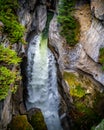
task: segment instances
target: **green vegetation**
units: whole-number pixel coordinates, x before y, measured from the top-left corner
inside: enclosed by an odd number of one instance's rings
[[[0,87],[0,100],[5,99],[5,98],[8,94],[8,91],[11,89],[11,91],[15,92],[16,90],[16,85],[14,85],[16,81],[20,80],[18,79],[19,77],[17,79],[17,75],[18,73],[17,72],[13,72],[5,67],[1,66],[3,67],[0,67],[0,84],[1,82]],[[11,84],[11,88],[10,87]],[[13,88],[12,86],[13,84]]]
[[[27,119],[26,115],[20,115],[13,117],[13,118],[11,122],[8,126],[8,129],[13,130],[33,130],[32,126],[30,125]]]
[[[78,80],[76,75],[72,73],[66,72],[65,72],[63,76],[64,78],[68,83],[70,87],[70,94],[71,96],[80,98],[84,96],[85,96],[85,90],[81,85],[80,81]]]
[[[21,60],[17,55],[15,51],[8,48],[4,48],[1,44],[0,46],[0,62],[4,62],[1,64],[5,64],[8,65],[13,64],[17,65]]]
[[[30,123],[34,129],[35,130],[47,130],[47,128],[42,114],[40,111],[37,111],[37,112],[33,114],[30,120]]]
[[[92,130],[104,130],[104,118],[96,127],[94,126],[90,129]]]
[[[0,0],[0,21],[2,21],[4,25],[4,29],[2,31],[7,34],[8,38],[9,39],[11,43],[17,43],[19,41],[23,43],[25,43],[23,39],[24,32],[25,30],[23,26],[18,22],[18,19],[16,15],[16,10],[18,7],[18,5],[17,0]]]
[[[15,92],[16,91],[17,83],[21,78],[19,73],[17,72],[16,67],[14,70],[13,67],[15,64],[15,67],[19,65],[17,64],[22,61],[21,60],[17,55],[17,54],[13,49],[12,51],[12,46],[11,44],[20,42],[25,43],[24,39],[23,41],[23,37],[25,29],[20,23],[19,24],[18,18],[16,14],[16,10],[17,10],[19,6],[18,4],[18,0],[0,0],[0,20],[4,25],[4,27],[1,27],[0,30],[3,34],[6,34],[8,39],[10,42],[9,47],[7,47],[5,48],[2,44],[4,43],[0,43],[0,83],[0,100],[5,99],[5,98],[8,94],[9,89],[10,90],[13,92]]]
[[[66,38],[67,43],[71,46],[73,46],[78,42],[79,38],[79,28],[80,26],[78,22],[73,15],[74,8],[75,2],[74,0],[69,1],[65,0],[61,0],[60,2],[59,9],[58,21],[60,24],[60,34],[64,37]]]
[[[74,130],[78,130],[82,128],[88,130],[90,130],[93,125],[97,123],[101,120],[101,118],[98,113],[93,109],[95,108],[92,108],[87,105],[86,106],[86,102],[82,100],[78,100],[78,101],[74,103],[76,108],[76,113],[78,114],[74,115],[75,121],[75,126],[78,128]]]
[[[75,126],[73,129],[74,130],[90,130],[92,126],[98,124],[101,120],[104,113],[103,110],[104,112],[103,106],[104,102],[103,97],[104,99],[104,94],[99,92],[96,90],[95,89],[95,84],[92,83],[90,79],[86,76],[75,72],[64,72],[63,77],[68,84],[69,86],[70,91],[70,95],[72,96],[73,101],[74,109],[72,109],[71,113],[70,113]]]
[[[99,55],[99,63],[103,64],[102,65],[102,69],[104,70],[104,48],[100,48]]]
[[[18,72],[16,70],[12,71],[11,69],[12,67],[10,66],[14,65],[18,65],[18,63],[22,60],[18,57],[17,56],[16,52],[8,48],[4,48],[1,44],[0,46],[0,84],[1,82],[0,87],[0,100],[5,99],[5,98],[8,94],[8,91],[11,90],[13,92],[17,91],[16,90],[16,82],[20,80],[21,77],[20,77]]]

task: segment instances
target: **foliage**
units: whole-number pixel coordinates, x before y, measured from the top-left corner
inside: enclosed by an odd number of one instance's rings
[[[10,68],[12,68],[9,66],[14,65],[18,65],[18,63],[22,60],[17,56],[16,52],[8,48],[4,48],[1,44],[0,47],[0,100],[5,99],[5,98],[8,94],[8,91],[11,90],[13,92],[17,91],[16,90],[16,82],[20,80],[20,77],[18,71],[17,73],[15,69],[13,72]],[[10,86],[11,84],[11,88]]]
[[[77,43],[79,39],[78,34],[79,36],[79,25],[78,21],[74,18],[73,14],[74,8],[73,9],[75,2],[75,1],[70,0],[72,1],[62,0],[60,1],[59,10],[58,21],[60,24],[60,34],[64,37],[65,37],[68,44],[72,46],[73,46]]]
[[[17,69],[13,70],[12,69],[15,64],[17,67],[18,63],[22,60],[17,56],[17,53],[13,50],[12,50],[8,47],[6,48],[1,45],[0,46],[0,84],[0,100],[4,99],[8,94],[8,91],[11,90],[13,92],[17,91],[16,90],[16,85],[18,80],[20,80],[20,78],[19,73],[15,70]],[[0,21],[2,21],[4,25],[4,27],[0,29],[2,32],[7,34],[8,38],[9,39],[11,43],[17,43],[19,41],[23,43],[23,37],[25,29],[24,28],[18,21],[18,19],[16,15],[16,11],[19,6],[18,5],[18,0],[0,0]]]
[[[97,124],[102,119],[102,115],[104,115],[104,110],[103,106],[104,102],[103,97],[104,99],[104,94],[99,92],[100,91],[95,90],[95,88],[93,88],[93,85],[96,85],[91,82],[93,80],[88,80],[90,79],[86,77],[88,76],[84,76],[80,73],[70,72],[64,72],[63,76],[65,80],[68,84],[70,89],[70,95],[72,96],[74,108],[70,114],[71,114],[72,119],[74,122],[75,128],[74,126],[73,130],[90,130],[92,126]],[[91,90],[94,89],[93,91]]]
[[[77,79],[77,77],[72,73],[71,73],[67,72],[69,73],[65,72],[64,75],[63,74],[65,81],[66,79],[70,87],[70,94],[71,96],[80,98],[84,96],[85,96],[85,91],[83,87],[82,87],[80,83]]]
[[[97,111],[93,111],[95,110],[85,105],[85,103],[80,101],[78,103],[78,100],[75,104],[75,106],[77,109],[77,117],[75,121],[75,124],[78,129],[78,130],[82,128],[82,129],[89,130],[92,126],[93,125],[99,122],[101,117],[98,115],[99,114],[95,112]]]
[[[16,80],[20,80],[18,79],[17,78],[17,73],[15,72],[10,71],[10,70],[5,67],[1,66],[3,67],[0,67],[0,84],[1,82],[0,87],[0,100],[5,99],[5,98],[8,94],[8,90],[10,90],[10,86],[11,84],[15,84]],[[15,89],[16,86],[13,87],[15,88],[11,88],[11,92],[12,90],[14,92],[16,88]]]
[[[100,48],[99,55],[99,61],[102,65],[102,69],[104,70],[104,48]]]
[[[18,5],[17,0],[0,0],[0,21],[2,21],[5,26],[4,27],[4,32],[8,34],[8,39],[9,39],[11,43],[15,43],[19,41],[24,42],[23,39],[24,32],[25,30],[23,26],[18,22],[18,19],[16,15],[16,10],[18,7]]]
[[[3,63],[1,62],[8,64],[8,65],[13,64],[17,65],[21,60],[17,55],[15,51],[8,48],[4,48],[1,44],[0,46],[0,62]]]

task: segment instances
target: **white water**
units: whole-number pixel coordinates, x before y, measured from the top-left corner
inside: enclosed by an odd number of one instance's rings
[[[47,49],[47,39],[43,40],[41,34],[40,35],[36,35],[31,41],[29,45],[28,54],[28,66],[27,70],[28,76],[28,87],[27,85],[28,93],[28,98],[26,102],[27,110],[31,109],[32,108],[40,108],[44,116],[46,124],[48,128],[48,130],[62,130],[60,123],[59,115],[58,114],[59,98],[57,87],[57,78],[56,73],[55,60],[53,55],[49,49]]]

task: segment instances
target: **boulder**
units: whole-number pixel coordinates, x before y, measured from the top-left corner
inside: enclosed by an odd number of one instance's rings
[[[32,109],[28,111],[28,119],[30,123],[34,129],[35,130],[47,130],[47,127],[45,123],[44,118],[40,109],[36,108],[34,109]]]
[[[18,115],[14,117],[13,118],[11,122],[8,126],[8,130],[33,130],[32,126],[30,125],[27,119],[27,116],[25,115]]]

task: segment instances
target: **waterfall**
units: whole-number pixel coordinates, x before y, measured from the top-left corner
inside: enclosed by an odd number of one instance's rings
[[[59,103],[60,102],[57,87],[57,81],[56,70],[55,61],[54,57],[52,53],[47,47],[47,38],[43,38],[42,35],[43,34],[40,34],[33,37],[29,44],[28,53],[28,68],[27,66],[28,83],[27,87],[28,93],[28,97],[26,101],[26,105],[27,109],[28,110],[32,108],[40,108],[43,114],[48,130],[62,130],[58,113],[58,109]]]

